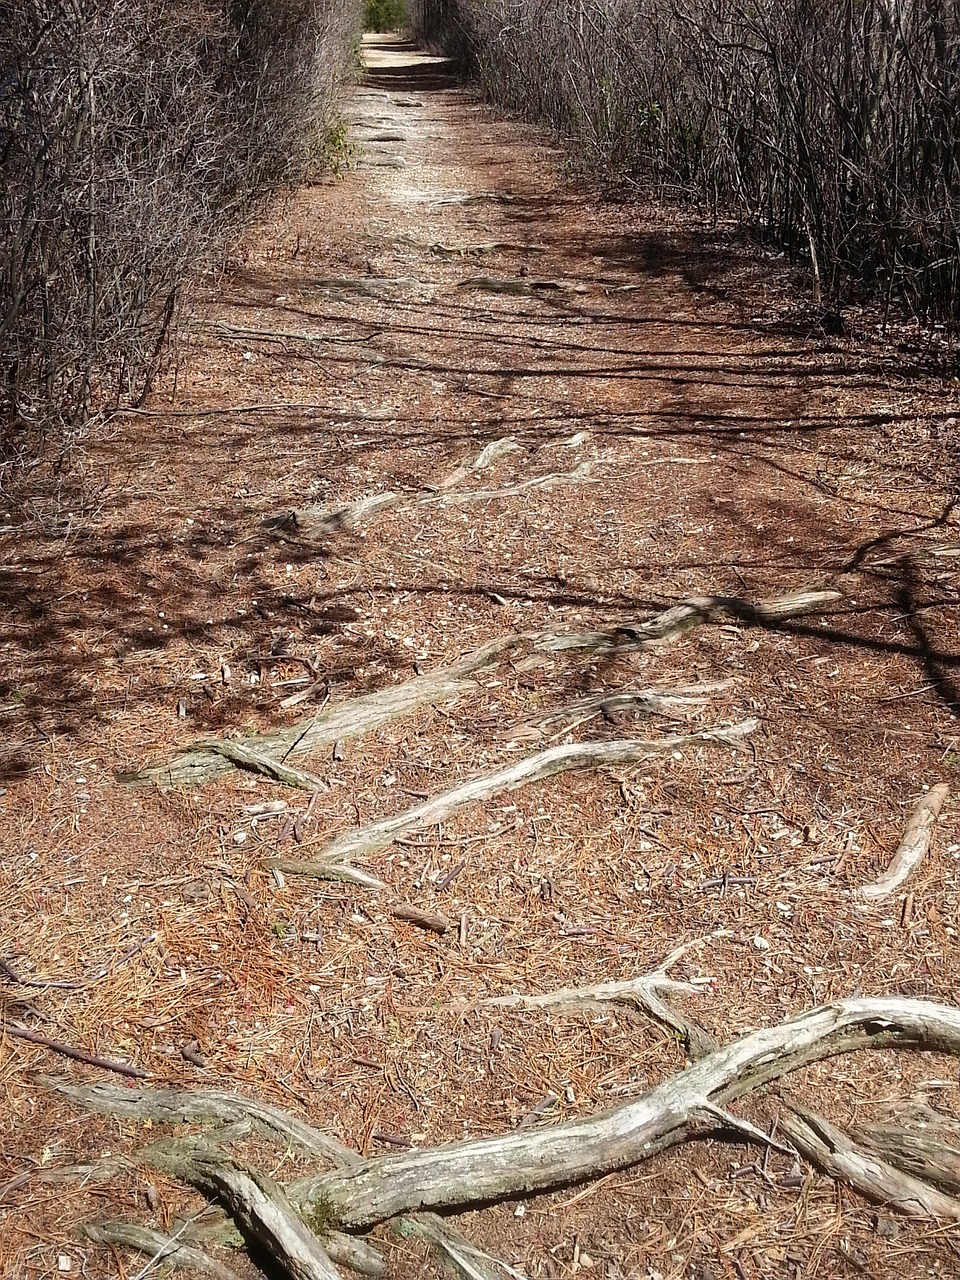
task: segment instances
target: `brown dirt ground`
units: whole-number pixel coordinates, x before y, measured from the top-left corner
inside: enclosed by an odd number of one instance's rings
[[[909,331],[901,349],[860,316],[855,337],[828,338],[798,303],[789,266],[668,210],[598,200],[571,183],[544,139],[481,106],[432,63],[380,44],[379,63],[349,104],[363,159],[341,181],[302,188],[246,239],[228,273],[211,284],[178,376],[90,453],[85,499],[44,511],[41,522],[5,511],[2,556],[0,957],[40,986],[3,982],[8,1017],[91,1052],[135,1062],[159,1081],[236,1088],[292,1109],[370,1155],[391,1150],[382,1135],[428,1144],[511,1129],[551,1090],[560,1097],[547,1121],[614,1104],[684,1066],[676,1041],[648,1021],[623,1014],[497,1014],[475,1007],[479,996],[621,978],[647,970],[682,939],[710,938],[685,969],[716,979],[694,1012],[722,1040],[854,991],[956,1000],[960,817],[948,800],[930,855],[905,896],[868,911],[850,893],[886,865],[922,785],[956,778],[960,755],[959,561],[946,557],[925,568],[904,553],[957,542],[956,385],[923,372]],[[524,717],[589,690],[729,677],[733,684],[683,725],[761,718],[753,753],[704,748],[618,771],[568,775],[468,811],[369,860],[395,895],[464,924],[440,939],[389,916],[390,895],[266,872],[282,823],[250,824],[245,804],[300,795],[242,772],[188,794],[122,787],[113,776],[210,733],[262,730],[304,715],[278,705],[308,674],[297,661],[262,662],[267,654],[313,658],[335,700],[400,681],[514,629],[591,627],[644,616],[690,594],[768,595],[834,582],[845,594],[831,614],[770,629],[707,627],[672,645],[601,664],[587,655],[490,669],[465,702],[412,716],[308,766],[327,781],[300,848],[543,745]],[[600,1183],[462,1216],[462,1229],[532,1277],[954,1276],[960,1255],[955,1229],[890,1221],[849,1191],[744,1148],[701,1144]],[[153,1211],[141,1176],[65,1190],[42,1180],[43,1169],[138,1146],[141,1129],[54,1105],[33,1080],[39,1070],[95,1079],[100,1074],[9,1038],[0,1045],[3,1276],[52,1277],[62,1254],[85,1277],[129,1276],[140,1263],[76,1239],[83,1219],[120,1215],[162,1225],[194,1199],[161,1178]],[[588,482],[470,506],[396,508],[310,548],[259,523],[290,508],[394,489],[415,492],[505,434],[524,446],[470,485],[492,487],[594,461]],[[842,1124],[921,1090],[958,1112],[956,1064],[918,1055],[846,1057],[789,1084]],[[398,1277],[439,1274],[420,1247],[377,1233]],[[462,282],[483,275],[582,286],[497,294]],[[659,735],[676,727],[657,716],[636,726],[589,722],[580,736]],[[195,1040],[207,1069],[181,1057]]]

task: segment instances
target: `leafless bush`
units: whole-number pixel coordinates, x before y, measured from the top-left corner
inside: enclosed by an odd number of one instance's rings
[[[726,0],[412,0],[412,28],[468,45],[474,71],[487,94],[530,118],[547,121],[561,134],[576,162],[673,189],[762,227],[811,266],[815,291],[826,306],[865,286],[889,300],[898,296],[926,321],[960,322],[960,2],[954,0]]]
[[[86,429],[121,405],[141,402],[154,375],[181,296],[215,246],[277,185],[295,176],[328,118],[333,91],[360,20],[356,0],[229,0],[226,10],[214,0],[10,0],[0,3],[0,488],[15,467],[52,452],[62,459]]]

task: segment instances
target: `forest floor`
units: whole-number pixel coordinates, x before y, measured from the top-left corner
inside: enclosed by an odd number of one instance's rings
[[[443,64],[382,38],[368,43],[369,73],[347,103],[356,158],[341,180],[298,189],[249,237],[198,308],[178,373],[89,453],[85,499],[36,519],[0,512],[0,960],[7,1021],[180,1087],[225,1087],[275,1102],[368,1155],[552,1122],[621,1102],[685,1066],[677,1039],[638,1014],[481,1008],[484,997],[581,985],[648,972],[679,942],[706,939],[678,969],[711,980],[687,1009],[722,1042],[839,996],[899,994],[955,1002],[959,977],[960,806],[948,799],[928,858],[903,894],[871,908],[852,892],[884,870],[923,787],[960,779],[960,584],[956,383],[930,372],[911,329],[880,335],[868,314],[851,312],[852,336],[829,336],[803,301],[791,265],[670,209],[598,198],[570,179],[543,136],[499,116],[451,80]],[[460,1228],[528,1277],[956,1276],[957,1230],[896,1219],[777,1152],[701,1143],[592,1184],[462,1214]],[[45,1179],[58,1166],[136,1150],[141,1126],[82,1113],[39,1087],[37,1072],[105,1078],[19,1037],[0,1043],[0,1272],[6,1277],[135,1275],[134,1256],[77,1238],[78,1224],[111,1215],[163,1226],[199,1200],[174,1182],[133,1172],[67,1189]],[[198,788],[130,787],[116,777],[206,738],[271,730],[362,693],[398,685],[512,633],[581,631],[634,623],[694,595],[758,600],[808,588],[840,592],[824,613],[764,627],[733,618],[656,647],[543,653],[510,648],[458,695],[297,761],[323,781],[315,799],[237,768]],[[757,717],[745,752],[700,742],[634,765],[565,774],[463,809],[360,860],[387,891],[272,871],[271,857],[308,858],[335,835],[559,742],[688,733]],[[943,1111],[960,1113],[955,1062],[888,1052],[845,1056],[787,1083],[842,1125],[923,1093]],[[699,704],[661,712],[546,715],[592,694],[717,683]],[[376,1234],[396,1277],[441,1274],[423,1245]],[[308,530],[301,513],[391,491],[399,500]],[[392,914],[398,904],[447,918],[443,935]],[[450,474],[502,439],[487,467]],[[269,800],[287,804],[277,818],[250,812]]]

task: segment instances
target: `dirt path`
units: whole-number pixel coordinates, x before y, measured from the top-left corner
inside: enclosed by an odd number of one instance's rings
[[[852,991],[956,999],[957,802],[948,800],[931,855],[907,895],[880,909],[857,906],[850,891],[885,867],[921,785],[956,780],[960,762],[957,556],[957,521],[949,387],[910,373],[890,346],[829,338],[798,317],[786,268],[666,213],[592,201],[564,180],[544,140],[497,117],[449,81],[443,65],[380,40],[348,112],[360,159],[340,183],[301,190],[251,237],[197,316],[196,344],[179,378],[92,456],[88,505],[48,514],[42,534],[11,511],[0,537],[0,593],[8,622],[0,656],[4,773],[0,780],[0,956],[19,976],[82,984],[74,989],[1,980],[9,1019],[95,1054],[134,1062],[160,1080],[254,1092],[330,1128],[364,1154],[510,1129],[608,1106],[684,1065],[675,1040],[644,1020],[611,1013],[542,1016],[477,1008],[481,997],[627,977],[651,969],[678,941],[710,939],[686,971],[714,978],[695,1013],[720,1040]],[[528,1276],[729,1277],[956,1274],[950,1235],[884,1222],[857,1198],[771,1154],[702,1146],[601,1184],[463,1216],[463,1228]],[[234,769],[204,788],[168,791],[120,786],[113,776],[211,735],[272,730],[357,694],[396,686],[514,632],[578,632],[636,622],[693,594],[761,598],[827,585],[842,593],[827,614],[770,627],[710,624],[669,645],[608,653],[508,650],[462,693],[296,762],[324,782],[308,813],[302,794]],[[75,1223],[107,1213],[166,1225],[189,1200],[176,1185],[132,1173],[65,1199],[40,1169],[136,1147],[138,1130],[51,1104],[29,1073],[64,1066],[47,1051],[11,1039],[2,1044],[3,1276],[54,1276],[62,1253],[89,1276],[122,1275],[116,1255],[72,1238]],[[565,775],[466,809],[442,825],[408,833],[363,861],[388,892],[270,872],[271,857],[309,858],[336,835],[557,742],[689,732],[759,718],[746,754],[702,744],[633,766]],[[954,1067],[871,1054],[790,1082],[842,1123],[920,1088],[957,1110]],[[725,681],[697,708],[548,719],[544,713],[599,692]],[[384,1240],[396,1276],[436,1274],[417,1246]],[[437,936],[390,914],[398,903],[445,916],[451,929]],[[346,504],[390,491],[396,499],[352,514]],[[278,818],[250,812],[271,799],[288,806]],[[506,439],[480,471],[463,466]]]

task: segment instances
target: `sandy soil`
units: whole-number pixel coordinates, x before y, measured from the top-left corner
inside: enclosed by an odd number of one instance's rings
[[[644,1018],[620,1012],[525,1014],[479,1007],[482,997],[628,977],[652,968],[679,941],[707,939],[679,968],[713,980],[687,1009],[721,1041],[851,992],[956,999],[960,818],[948,799],[928,858],[904,894],[868,909],[851,892],[886,866],[922,787],[956,780],[960,764],[956,382],[936,378],[918,361],[913,334],[881,338],[860,315],[852,337],[828,337],[799,299],[789,265],[668,210],[598,200],[564,177],[559,157],[537,134],[500,118],[451,81],[443,64],[381,39],[348,106],[356,161],[343,179],[298,190],[251,235],[196,309],[193,341],[144,413],[127,416],[87,462],[86,491],[42,512],[0,511],[0,726],[0,981],[8,1022],[183,1087],[219,1086],[266,1098],[329,1129],[365,1155],[547,1123],[618,1103],[685,1066],[677,1040]],[[703,1143],[599,1183],[462,1215],[460,1227],[527,1277],[955,1276],[960,1253],[954,1231],[895,1219],[780,1154]],[[826,613],[773,627],[706,626],[667,646],[612,654],[505,654],[465,695],[298,762],[325,783],[307,814],[305,795],[238,769],[204,787],[169,791],[124,785],[115,777],[211,735],[266,731],[361,692],[394,686],[513,631],[578,631],[636,621],[689,596],[730,595],[753,601],[812,586],[842,593]],[[105,1076],[14,1036],[0,1046],[0,1272],[9,1277],[136,1275],[142,1260],[77,1238],[80,1222],[118,1216],[166,1228],[199,1203],[175,1183],[137,1171],[63,1190],[50,1171],[143,1144],[141,1125],[88,1116],[50,1099],[36,1073]],[[311,857],[333,836],[558,741],[688,733],[756,716],[760,723],[745,754],[699,744],[637,766],[565,775],[474,807],[367,858],[388,892],[270,872],[271,856]],[[881,1052],[806,1070],[788,1086],[842,1125],[921,1093],[951,1115],[958,1111],[955,1063]],[[688,712],[536,721],[538,714],[598,691],[729,681]],[[399,501],[311,538],[300,514],[391,491]],[[436,502],[453,469],[508,436],[517,445],[448,492],[497,491],[482,501]],[[376,1232],[396,1277],[440,1274],[420,1245]],[[452,928],[437,936],[390,914],[398,902],[446,916]],[[295,1171],[293,1156],[248,1149],[276,1177]],[[286,801],[281,817],[254,819],[250,805]],[[769,1096],[751,1114],[768,1125],[778,1102]]]

